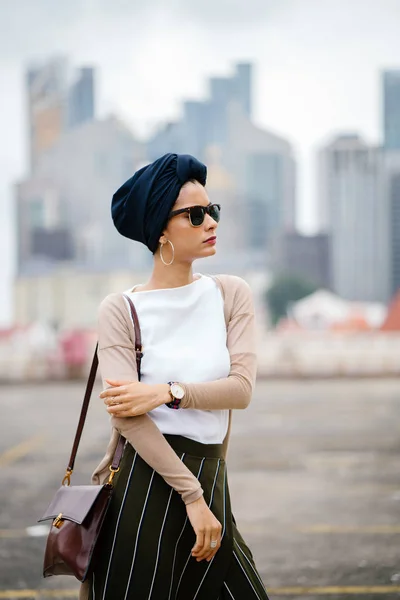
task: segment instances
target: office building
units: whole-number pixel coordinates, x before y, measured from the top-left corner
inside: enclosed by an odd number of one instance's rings
[[[94,68],[86,67],[76,71],[76,80],[71,85],[68,92],[68,97],[67,128],[70,129],[88,121],[93,120],[95,115]]]
[[[332,285],[334,291],[345,299],[354,300],[387,302],[390,292],[390,241],[388,197],[385,191],[385,168],[382,149],[369,146],[353,133],[337,137],[320,152],[319,164],[323,164],[324,181],[320,180],[319,196],[318,201],[323,203],[331,245],[330,252]]]
[[[388,209],[389,211],[388,217],[390,222],[389,232],[390,250],[390,276],[391,274],[390,287],[391,295],[394,296],[400,288],[400,151],[392,151],[384,153],[385,175],[385,184],[384,191],[387,198]]]
[[[71,68],[66,58],[58,57],[50,60],[46,63],[28,68],[26,75],[26,86],[28,106],[29,140],[31,171],[34,171],[41,156],[54,146],[54,145],[68,129],[78,126],[94,118],[94,72],[92,68],[84,68],[76,72]]]
[[[237,104],[243,114],[250,119],[252,112],[252,64],[238,63],[235,67],[234,74],[230,77],[211,77],[208,82],[208,97],[204,100],[186,100],[183,104],[182,118],[175,122],[163,125],[157,133],[148,142],[148,157],[152,160],[171,150],[181,153],[186,152],[194,155],[204,160],[206,149],[210,146],[224,146],[228,140],[228,109],[231,104]]]
[[[238,64],[232,77],[212,77],[209,81],[209,96],[203,101],[186,101],[183,105],[182,118],[174,123],[169,123],[150,140],[148,146],[148,157],[152,160],[169,151],[192,154],[208,164],[210,149],[218,151],[218,165],[230,178],[229,197],[229,207],[236,206],[235,213],[241,216],[241,242],[237,244],[237,254],[230,254],[230,260],[245,265],[251,264],[255,269],[265,267],[267,251],[274,233],[281,230],[294,231],[296,216],[296,167],[290,143],[276,134],[261,128],[252,122],[252,64]],[[218,196],[227,202],[227,193],[220,190]]]
[[[400,288],[400,171],[390,177],[389,194],[391,221],[391,249],[392,253],[391,268],[391,293],[394,295]]]
[[[387,70],[382,73],[383,117],[384,143],[385,150],[400,150],[400,70]]]
[[[42,264],[73,259],[74,254],[71,228],[67,226],[65,200],[61,187],[48,177],[37,177],[28,179],[17,184],[16,189],[17,244],[17,273],[21,272],[28,263]]]
[[[330,262],[330,242],[328,234],[321,234],[306,236],[296,232],[284,232],[277,235],[273,241],[271,256],[271,264],[273,272],[277,274],[285,273],[297,276],[319,287],[327,289],[331,289]]]
[[[117,233],[111,219],[111,201],[113,193],[132,174],[145,158],[145,147],[136,140],[128,129],[118,119],[111,118],[100,121],[90,121],[65,133],[39,161],[33,175],[20,183],[17,187],[18,271],[21,276],[56,268],[59,261],[68,261],[70,265],[99,269],[133,267],[141,268],[144,261],[149,260],[148,251]]]
[[[223,154],[226,166],[230,172],[234,174],[239,193],[247,207],[247,234],[250,247],[257,248],[265,253],[274,235],[279,231],[294,231],[296,222],[296,166],[291,145],[288,141],[274,133],[259,127],[246,117],[236,104],[232,104],[228,111],[229,135]]]

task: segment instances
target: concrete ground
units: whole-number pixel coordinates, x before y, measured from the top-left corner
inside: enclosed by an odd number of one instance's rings
[[[271,599],[283,596],[311,600],[319,598],[340,599],[400,598],[400,398],[398,380],[338,380],[334,381],[259,381],[251,407],[235,413],[228,462],[233,509],[240,529],[252,550]],[[78,584],[72,577],[42,578],[41,573],[45,535],[36,522],[60,484],[68,461],[83,394],[84,383],[2,386],[0,399],[0,598],[75,598]],[[104,452],[109,433],[108,418],[96,387],[72,482],[85,484]]]

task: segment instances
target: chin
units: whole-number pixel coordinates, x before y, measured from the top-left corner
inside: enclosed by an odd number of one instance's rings
[[[203,258],[207,258],[215,255],[216,253],[216,249],[214,248],[206,248],[208,249],[204,249],[201,253],[198,253],[196,257],[192,260],[198,260]]]
[[[206,257],[215,255],[217,252],[217,250],[215,246],[210,246],[212,247],[206,247],[203,252],[202,255],[202,256]]]

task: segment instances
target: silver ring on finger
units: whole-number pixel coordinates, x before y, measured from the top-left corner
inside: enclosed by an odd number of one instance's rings
[[[210,544],[210,548],[214,549],[215,548],[217,547],[217,542],[218,544],[217,540],[211,540]]]

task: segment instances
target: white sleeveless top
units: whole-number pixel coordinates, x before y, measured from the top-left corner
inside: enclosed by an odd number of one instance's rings
[[[141,368],[141,382],[149,384],[167,383],[171,381],[186,383],[194,383],[205,382],[227,377],[230,371],[230,358],[226,343],[226,328],[222,294],[216,282],[210,277],[196,273],[194,282],[181,287],[155,290],[141,290],[135,285],[136,292],[124,291],[132,300],[136,308],[142,333],[143,353]],[[165,404],[148,413],[162,433],[181,435],[206,444],[222,443],[227,431],[228,423],[228,410],[169,409]],[[128,302],[126,301],[127,309],[130,313]]]

